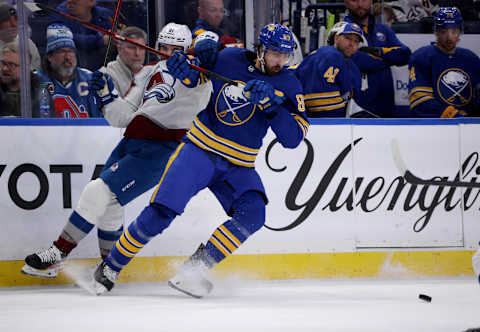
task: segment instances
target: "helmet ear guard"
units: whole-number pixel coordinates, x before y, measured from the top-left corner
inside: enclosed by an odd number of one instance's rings
[[[185,52],[188,50],[192,43],[192,35],[190,29],[186,25],[182,25],[174,23],[169,23],[165,25],[159,33],[155,46],[156,49],[159,49],[160,45],[165,44],[169,45],[173,45],[182,47]]]

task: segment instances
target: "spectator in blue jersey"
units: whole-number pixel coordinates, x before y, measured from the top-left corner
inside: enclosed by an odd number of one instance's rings
[[[59,23],[65,25],[72,31],[74,40],[77,50],[79,65],[84,68],[94,71],[103,66],[106,50],[106,46],[108,43],[108,36],[91,29],[89,29],[74,21],[57,15],[51,15],[51,23]],[[95,0],[66,0],[59,5],[56,9],[61,12],[71,15],[81,20],[95,25],[105,29],[111,29],[112,26],[113,14],[111,10],[97,5]]]
[[[356,23],[338,22],[330,31],[327,42],[330,46],[322,47],[314,51],[305,58],[298,67],[295,72],[302,84],[304,92],[306,109],[308,117],[341,117],[350,116],[347,112],[349,101],[359,93],[360,88],[361,76],[357,66],[350,59],[357,51],[364,39],[361,28]]]
[[[367,111],[362,114],[360,111],[356,116],[393,117],[402,114],[397,114],[394,99],[394,84],[390,66],[402,66],[407,64],[411,53],[410,49],[405,45],[399,41],[394,32],[387,26],[375,21],[375,17],[371,14],[372,0],[343,0],[348,10],[345,21],[358,24],[362,29],[368,44],[353,56],[352,59],[358,67],[362,74],[366,75],[368,88],[363,90],[355,100],[360,107]]]
[[[226,11],[223,0],[199,0],[197,11],[199,16],[195,27],[192,31],[192,38],[194,39],[203,32],[207,31],[211,31],[217,34],[222,48],[230,46],[238,46],[242,45],[242,41],[223,32],[223,26],[225,25],[224,18]]]
[[[458,9],[454,7],[442,7],[434,18],[434,25],[436,41],[427,46],[421,47],[412,54],[409,64],[409,102],[412,115],[418,117],[436,117],[447,118],[467,116],[478,116],[477,110],[479,98],[478,93],[480,81],[480,58],[470,50],[457,47],[463,28],[463,19]]]
[[[190,199],[200,191],[207,188],[215,195],[229,218],[216,228],[205,245],[201,244],[196,251],[184,264],[169,282],[170,287],[197,298],[208,294],[213,286],[207,277],[207,271],[227,258],[249,238],[263,227],[268,199],[260,177],[255,168],[255,160],[269,128],[284,148],[295,148],[302,142],[308,132],[309,124],[306,117],[301,84],[292,72],[284,68],[294,50],[293,36],[289,29],[279,24],[269,24],[261,30],[256,53],[241,48],[227,48],[219,52],[211,71],[230,78],[232,82],[212,78],[213,93],[208,104],[195,118],[183,141],[172,155],[148,205],[136,219],[128,226],[107,257],[96,269],[94,291],[100,294],[112,289],[121,271],[148,242],[168,228],[177,215],[181,215]],[[193,88],[202,81],[203,75],[191,68],[186,55],[178,52],[166,62],[169,72],[184,85]],[[203,39],[203,43],[215,43],[210,39]]]
[[[42,70],[39,74],[41,82],[46,83],[52,99],[52,107],[54,108],[56,116],[62,118],[77,118],[102,117],[101,107],[112,100],[102,100],[89,93],[89,82],[92,76],[92,72],[86,69],[79,67],[77,63],[77,49],[73,39],[71,30],[66,26],[59,24],[52,24],[47,29],[47,39],[46,54],[43,60],[43,66]],[[113,90],[113,81],[108,77],[108,85]]]

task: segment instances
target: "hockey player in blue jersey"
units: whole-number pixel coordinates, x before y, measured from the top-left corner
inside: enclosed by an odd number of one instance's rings
[[[56,117],[65,118],[79,118],[102,117],[101,109],[102,103],[89,93],[89,84],[92,74],[89,70],[78,67],[76,49],[72,33],[68,27],[60,24],[52,24],[47,29],[47,38],[46,55],[44,56],[42,70],[39,74],[40,82],[46,83],[51,96],[52,106]]]
[[[361,27],[368,42],[367,46],[360,48],[360,52],[355,53],[352,57],[352,59],[358,67],[361,73],[367,76],[368,88],[362,90],[355,100],[360,107],[368,111],[363,113],[367,117],[373,116],[380,117],[393,117],[397,115],[394,100],[394,87],[391,66],[402,66],[408,64],[409,59],[411,52],[409,48],[398,40],[395,34],[390,28],[383,24],[375,22],[375,18],[371,13],[372,0],[343,0],[348,10],[348,14],[344,17],[344,21],[356,23]],[[356,116],[361,116],[360,113]]]
[[[89,182],[81,194],[77,205],[56,241],[49,248],[27,256],[21,272],[33,276],[53,278],[57,276],[64,260],[96,225],[101,256],[105,258],[123,231],[124,213],[123,206],[153,187],[158,183],[170,154],[176,149],[196,114],[207,105],[211,92],[211,81],[191,89],[186,87],[167,71],[165,58],[156,64],[147,66],[149,74],[135,77],[135,83],[124,98],[112,97],[113,83],[106,83],[103,75],[99,70],[93,74],[90,90],[96,97],[104,102],[103,111],[108,122],[114,127],[125,128],[124,136],[112,152],[98,178]],[[166,54],[172,54],[175,49],[185,51],[191,46],[191,31],[184,25],[169,23],[159,33],[156,47]]]
[[[412,114],[417,117],[434,117],[449,118],[467,116],[473,116],[476,105],[475,98],[480,97],[475,95],[475,89],[480,83],[480,58],[470,50],[457,47],[463,27],[463,21],[460,12],[454,7],[442,7],[434,17],[436,41],[415,51],[412,55],[409,64],[409,103]]]
[[[354,23],[338,22],[332,29],[334,35],[331,39],[332,45],[319,48],[307,56],[297,68],[295,72],[302,84],[304,90],[306,110],[309,117],[345,117],[348,103],[352,97],[357,95],[360,89],[361,75],[357,67],[350,59],[357,51],[360,45],[363,41],[363,35],[359,26]]]
[[[293,51],[294,43],[291,32],[285,27],[278,24],[269,24],[261,30],[256,54],[245,49],[227,48],[219,52],[217,60],[213,66],[212,71],[236,81],[237,85],[212,78],[213,93],[208,105],[195,119],[183,142],[172,155],[149,204],[135,220],[129,225],[104,262],[94,272],[96,292],[100,294],[112,288],[121,270],[151,239],[165,230],[177,215],[182,214],[186,205],[201,189],[208,188],[215,195],[230,218],[214,230],[205,245],[200,245],[196,252],[182,265],[177,274],[169,282],[169,286],[195,297],[201,297],[209,293],[213,286],[206,276],[207,271],[230,255],[264,225],[267,199],[261,179],[255,168],[255,160],[269,127],[275,133],[279,142],[286,148],[294,148],[302,142],[307,133],[309,124],[306,118],[301,84],[292,73],[284,67]],[[187,84],[193,84],[199,80],[199,74],[188,66],[184,55],[178,53],[167,62],[170,72]]]

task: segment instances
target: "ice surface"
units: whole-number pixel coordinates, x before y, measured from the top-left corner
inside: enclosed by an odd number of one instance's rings
[[[421,331],[462,331],[474,327],[480,327],[480,285],[471,277],[436,279],[374,279],[310,280],[300,279],[292,280],[258,281],[227,280],[215,281],[215,287],[210,297],[202,299],[191,298],[168,287],[166,283],[132,284],[117,284],[111,292],[103,296],[94,296],[73,285],[0,288],[0,331],[40,331],[85,332],[158,331],[192,332],[239,331],[243,332],[264,331],[400,331],[404,332]],[[432,296],[432,302],[428,303],[417,299],[420,293]]]

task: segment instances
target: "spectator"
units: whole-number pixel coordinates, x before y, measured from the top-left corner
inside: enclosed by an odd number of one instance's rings
[[[223,0],[199,0],[197,10],[199,18],[196,22],[196,25],[192,32],[192,38],[194,39],[204,31],[211,31],[217,34],[222,48],[229,47],[243,47],[243,41],[223,33],[224,18],[226,11]]]
[[[431,16],[438,11],[439,7],[434,3],[439,1],[421,0],[397,0],[384,5],[392,8],[394,17],[396,21],[401,22],[416,22]],[[381,7],[381,4],[376,4],[373,6],[378,5]],[[379,12],[382,10],[380,8]]]
[[[305,96],[305,104],[308,117],[345,117],[348,104],[353,95],[357,94],[360,87],[361,76],[358,67],[350,60],[351,56],[357,52],[359,46],[363,41],[363,35],[360,27],[355,23],[338,22],[332,29],[328,39],[331,46],[322,47],[313,52],[305,58],[296,70],[296,75],[302,84]]]
[[[102,67],[101,71],[108,74],[112,79],[117,90],[122,97],[126,95],[131,86],[134,82],[135,76],[140,75],[146,75],[151,69],[144,67],[145,57],[146,53],[145,49],[127,42],[117,42],[117,48],[118,54],[116,60],[108,63],[106,67]],[[137,27],[132,27],[126,28],[120,32],[120,35],[141,44],[145,45],[147,39],[147,35],[145,31]]]
[[[18,27],[17,16],[15,8],[8,4],[0,1],[0,48],[6,43],[14,41],[18,41]],[[29,44],[30,62],[31,68],[36,70],[40,70],[41,63],[40,56],[37,47],[33,41],[29,38],[28,40]]]
[[[5,43],[1,48],[0,55],[1,58],[0,63],[0,116],[15,116],[20,117],[21,115],[20,75],[19,52],[18,42]],[[36,95],[38,84],[38,79],[36,75],[32,74],[31,77],[31,94],[32,102],[31,104],[34,115],[38,114],[38,99]]]
[[[89,92],[89,81],[92,75],[90,71],[77,66],[77,61],[76,46],[74,42],[71,30],[66,26],[59,24],[52,24],[47,29],[47,41],[46,54],[43,60],[43,72],[39,74],[41,81],[47,83],[52,97],[55,112],[57,117],[66,118],[75,118],[102,117],[100,110],[103,105],[100,100],[95,99]]]
[[[434,23],[436,42],[418,49],[412,54],[409,64],[409,97],[410,109],[415,117],[435,117],[448,118],[466,116],[473,116],[475,99],[480,97],[474,95],[480,83],[480,58],[472,51],[456,46],[459,41],[463,27],[463,20],[459,11],[454,7],[442,7],[435,16]]]
[[[106,46],[108,43],[108,36],[93,30],[85,27],[78,23],[69,19],[56,15],[52,16],[51,23],[59,23],[65,25],[72,31],[75,44],[77,48],[78,59],[80,67],[86,68],[92,71],[96,70],[103,66],[106,53]],[[111,29],[112,25],[113,15],[112,11],[106,8],[96,5],[96,0],[64,0],[56,9],[61,12],[71,15],[83,21],[88,22],[104,29]]]
[[[390,28],[383,24],[377,23],[371,13],[372,0],[343,0],[348,9],[348,13],[345,17],[345,21],[358,24],[362,29],[368,43],[368,47],[359,49],[363,52],[358,52],[351,58],[355,63],[363,74],[367,76],[368,88],[363,91],[361,91],[356,101],[360,107],[366,110],[363,116],[391,117],[396,115],[394,100],[394,90],[392,73],[390,67],[406,65],[410,56],[411,52],[409,48],[399,41],[395,34]]]

